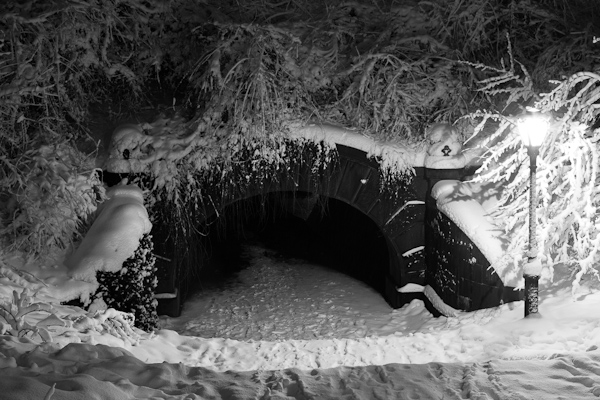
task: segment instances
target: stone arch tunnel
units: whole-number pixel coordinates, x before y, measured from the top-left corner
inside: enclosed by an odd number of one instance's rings
[[[277,192],[308,193],[342,202],[356,210],[370,220],[382,234],[387,252],[387,265],[384,272],[384,283],[378,289],[392,307],[397,308],[413,299],[414,295],[398,292],[399,288],[411,284],[431,286],[446,304],[458,309],[469,310],[496,306],[502,303],[520,299],[522,294],[513,288],[505,287],[484,256],[464,233],[448,218],[438,211],[435,202],[430,195],[431,187],[438,181],[444,179],[458,179],[465,174],[465,170],[433,170],[417,166],[413,178],[399,182],[393,193],[381,190],[381,175],[379,163],[361,150],[337,144],[338,160],[329,167],[324,177],[316,177],[311,171],[311,165],[296,164],[294,171],[257,187],[250,187],[244,190],[234,189],[216,205],[211,199],[215,214],[234,202],[260,195]],[[159,281],[156,296],[159,301],[158,313],[178,317],[182,307],[180,271],[183,260],[177,260],[177,253],[161,236],[159,227],[154,231]],[[314,202],[301,200],[298,207],[312,207]]]

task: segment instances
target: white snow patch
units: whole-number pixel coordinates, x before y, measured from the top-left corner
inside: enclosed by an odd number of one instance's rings
[[[400,293],[417,293],[424,292],[425,287],[422,285],[417,284],[413,283],[409,283],[397,289],[396,290]]]
[[[461,154],[454,156],[436,156],[426,155],[424,165],[426,168],[437,169],[457,169],[464,168],[467,163],[467,160],[465,154]]]
[[[402,254],[403,257],[408,257],[423,250],[424,250],[425,246],[419,246],[409,250]]]
[[[524,265],[523,269],[523,273],[526,275],[535,276],[540,276],[542,273],[543,268],[540,257],[536,257],[536,258],[530,261],[527,261]]]
[[[430,285],[423,286],[418,284],[413,283],[409,283],[395,290],[400,293],[424,293],[427,298],[431,303],[436,310],[437,310],[443,315],[447,317],[455,317],[459,315],[461,311],[455,309],[444,302]]]
[[[120,184],[111,188],[107,191],[108,200],[101,206],[99,214],[89,231],[78,248],[65,262],[69,275],[76,279],[95,283],[95,271],[118,271],[122,266],[123,262],[134,254],[143,235],[150,232],[152,225],[149,220],[147,211],[143,204],[143,193],[137,186]]]
[[[447,317],[455,317],[459,315],[460,311],[453,308],[445,303],[439,296],[431,286],[426,285],[423,291],[428,300],[432,303],[433,307],[439,311],[443,315]]]
[[[387,225],[397,216],[407,207],[411,205],[424,205],[425,203],[424,201],[418,200],[410,200],[402,205],[386,222],[385,225]]]
[[[491,309],[460,313],[454,318],[432,318],[418,299],[398,310],[390,310],[379,294],[357,281],[346,280],[313,266],[259,257],[251,270],[241,277],[243,286],[213,294],[205,303],[208,313],[195,313],[194,304],[189,315],[169,321],[188,330],[221,329],[214,338],[183,335],[167,328],[152,334],[140,332],[135,341],[127,340],[111,331],[100,332],[89,318],[69,326],[53,327],[53,343],[38,343],[26,337],[0,336],[0,384],[3,400],[33,399],[100,398],[123,400],[138,398],[208,398],[238,400],[253,398],[295,398],[336,399],[351,396],[358,398],[384,398],[459,399],[463,398],[584,399],[600,397],[600,353],[598,339],[600,335],[600,293],[596,280],[585,281],[578,301],[571,296],[571,279],[566,271],[550,286],[540,288],[540,311],[545,318],[533,320],[523,318],[523,302],[515,302]],[[31,288],[37,280],[24,274],[7,280]],[[234,340],[235,335],[247,335],[247,326],[257,329],[252,335],[262,339]],[[298,340],[280,334],[316,334],[315,340]],[[77,318],[76,307],[54,306],[63,313]],[[413,286],[413,290],[424,291],[434,302],[437,296],[425,287]],[[1,275],[0,290],[8,277]],[[65,279],[66,275],[58,274],[55,279]],[[138,228],[124,225],[123,230]]]

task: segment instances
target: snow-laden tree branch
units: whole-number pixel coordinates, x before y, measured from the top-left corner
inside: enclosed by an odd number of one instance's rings
[[[573,290],[576,290],[584,274],[592,274],[599,278],[600,228],[597,211],[600,204],[599,176],[598,171],[600,159],[600,129],[592,127],[600,116],[600,75],[590,72],[580,72],[560,81],[554,81],[555,87],[551,92],[538,94],[532,93],[524,97],[537,100],[531,103],[542,112],[552,116],[550,130],[541,148],[538,163],[536,191],[540,201],[536,211],[538,244],[544,263],[551,270],[559,265],[569,266],[574,274]],[[528,241],[529,167],[527,151],[518,138],[514,124],[516,116],[482,111],[469,116],[479,122],[475,129],[476,136],[487,129],[488,134],[482,145],[486,150],[483,163],[475,179],[479,181],[491,181],[504,185],[499,207],[494,215],[511,239],[506,262],[513,262],[513,268],[518,269],[523,262]],[[514,100],[523,96],[511,96],[515,93],[523,93],[531,88],[529,77],[519,78],[514,74],[515,79],[497,80],[498,84],[490,86],[487,80],[485,89],[509,95],[505,107],[514,106]]]

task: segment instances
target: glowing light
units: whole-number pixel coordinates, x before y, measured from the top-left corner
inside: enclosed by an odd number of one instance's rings
[[[525,146],[529,148],[539,148],[541,145],[547,133],[549,126],[549,121],[544,115],[536,111],[537,112],[530,112],[516,123],[522,141]]]

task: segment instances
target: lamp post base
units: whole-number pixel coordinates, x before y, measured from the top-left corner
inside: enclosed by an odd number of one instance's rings
[[[539,284],[540,275],[532,275],[524,274],[525,284],[525,317],[534,314],[538,315]]]

